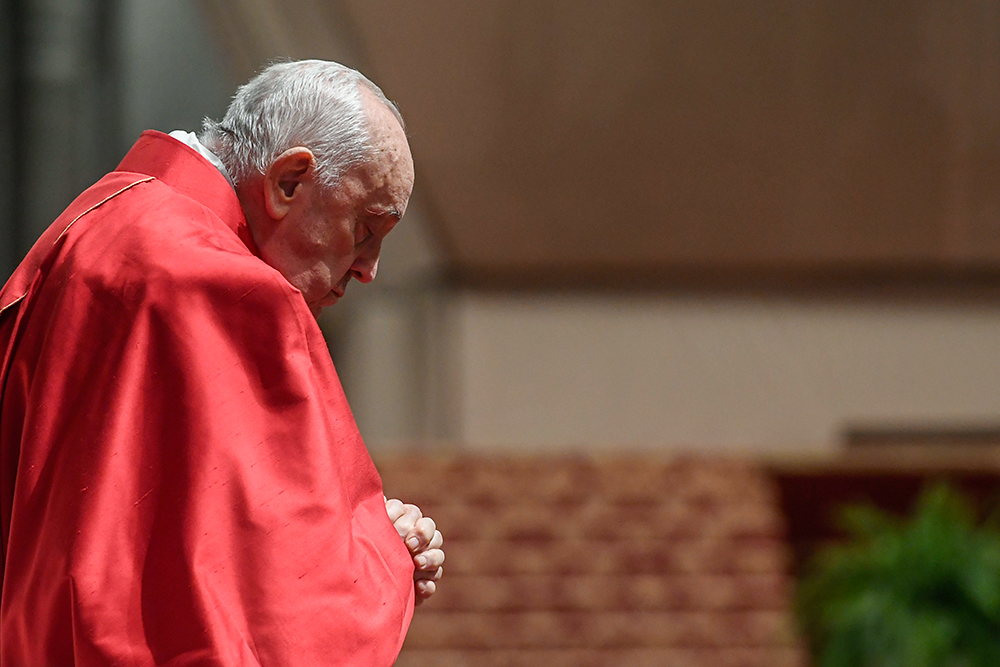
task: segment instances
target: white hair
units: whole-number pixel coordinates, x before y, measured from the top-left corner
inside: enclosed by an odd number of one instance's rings
[[[335,62],[316,60],[305,60],[274,63],[237,90],[221,123],[205,118],[199,140],[220,158],[236,185],[240,185],[263,173],[279,155],[290,148],[304,146],[312,151],[316,159],[315,177],[322,186],[333,189],[347,170],[372,158],[373,148],[362,95],[363,86],[393,112],[402,127],[404,122],[397,108],[374,83],[355,70]]]

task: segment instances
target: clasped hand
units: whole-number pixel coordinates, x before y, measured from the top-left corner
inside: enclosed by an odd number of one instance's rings
[[[437,581],[442,577],[445,555],[442,548],[443,537],[432,518],[423,515],[417,506],[404,503],[397,499],[386,499],[386,510],[390,520],[409,550],[414,564],[415,603],[418,605],[435,593]]]

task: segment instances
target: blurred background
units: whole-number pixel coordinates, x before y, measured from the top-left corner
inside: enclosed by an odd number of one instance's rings
[[[405,115],[418,175],[410,211],[385,245],[378,281],[350,294],[321,320],[352,407],[391,492],[435,508],[458,550],[449,553],[449,585],[418,619],[400,664],[803,665],[804,649],[787,618],[789,577],[814,544],[832,534],[827,515],[842,500],[868,499],[903,512],[928,477],[951,476],[985,498],[994,486],[1000,430],[1000,1],[990,0],[619,1],[247,0],[5,0],[0,34],[0,276],[7,277],[38,235],[79,192],[116,165],[143,128],[197,130],[204,116],[220,118],[235,87],[275,57],[325,57],[359,68],[382,87]]]

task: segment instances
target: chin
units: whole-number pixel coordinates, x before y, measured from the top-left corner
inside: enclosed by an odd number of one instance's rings
[[[318,317],[320,313],[323,309],[336,304],[339,300],[339,297],[331,294],[319,301],[314,303],[309,303],[308,306],[314,317]]]

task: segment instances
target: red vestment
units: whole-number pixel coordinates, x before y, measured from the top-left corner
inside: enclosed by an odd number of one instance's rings
[[[256,256],[237,197],[223,176],[194,150],[160,133],[146,132],[115,171],[82,194],[43,235],[0,293],[0,516],[3,561],[0,609],[0,666],[9,667],[193,665],[293,667],[393,664],[413,611],[413,564],[386,514],[380,480],[358,432],[319,329],[299,291]]]

